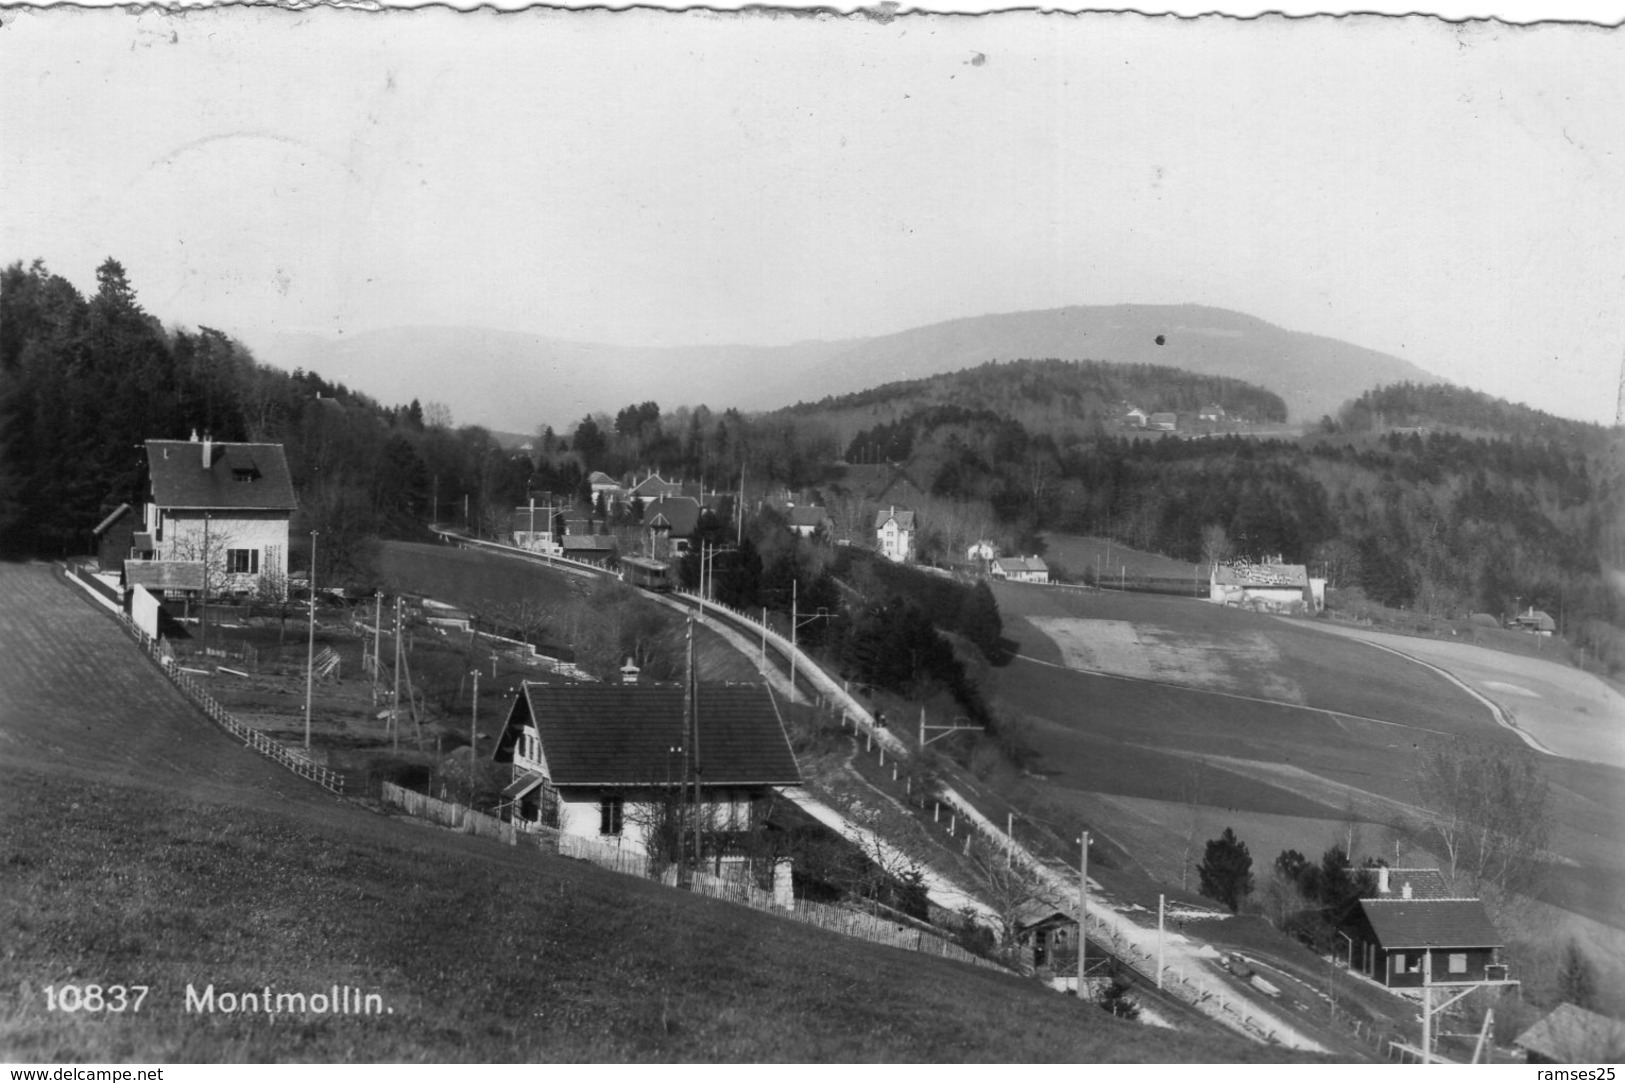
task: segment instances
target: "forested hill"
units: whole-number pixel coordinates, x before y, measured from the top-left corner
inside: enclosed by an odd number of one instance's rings
[[[1335,420],[1322,423],[1329,430],[1352,432],[1381,432],[1397,429],[1449,428],[1473,434],[1527,440],[1559,440],[1571,446],[1593,445],[1607,437],[1603,426],[1563,418],[1466,388],[1447,384],[1421,384],[1405,382],[1372,389],[1341,408]]]
[[[885,384],[871,389],[798,404],[779,413],[792,417],[828,423],[845,441],[876,422],[894,423],[909,416],[942,413],[938,406],[991,413],[1004,420],[1018,422],[1030,435],[1047,434],[1061,442],[1115,429],[1128,405],[1150,412],[1174,412],[1188,415],[1187,421],[1207,405],[1220,405],[1228,415],[1256,422],[1283,423],[1288,409],[1280,396],[1259,386],[1228,377],[1198,374],[1166,366],[1044,359],[992,362],[946,374]]]

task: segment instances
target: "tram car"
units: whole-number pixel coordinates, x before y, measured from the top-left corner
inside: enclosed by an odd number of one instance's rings
[[[666,562],[637,557],[624,557],[620,560],[622,579],[631,585],[655,592],[668,592],[673,589],[675,582],[674,569]]]

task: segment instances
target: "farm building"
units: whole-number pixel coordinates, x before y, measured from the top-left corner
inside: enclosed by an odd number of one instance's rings
[[[1159,412],[1151,414],[1147,420],[1146,427],[1159,431],[1176,431],[1178,427],[1177,415],[1172,412]]]
[[[1038,901],[1032,901],[1019,908],[1014,919],[1014,938],[1020,953],[1020,962],[1035,969],[1061,969],[1076,966],[1078,926],[1077,918],[1057,908]]]
[[[822,530],[826,537],[832,532],[833,524],[831,518],[825,509],[816,505],[801,505],[789,504],[785,513],[788,527],[794,533],[803,538],[810,538]]]
[[[1047,583],[1051,580],[1049,569],[1041,557],[1035,555],[1024,557],[1004,557],[993,559],[989,573],[992,577],[1016,582]]]
[[[569,834],[610,842],[633,852],[648,853],[648,835],[662,825],[664,812],[678,798],[684,769],[685,687],[675,684],[549,684],[525,682],[513,703],[493,755],[496,762],[513,764],[513,783],[505,790],[504,818],[522,826],[547,825]],[[767,801],[779,788],[799,785],[800,775],[775,700],[766,684],[699,685],[694,706],[704,822],[725,835],[747,830],[760,821]]]
[[[150,440],[145,443],[147,491],[141,522],[129,534],[129,548],[123,553],[126,584],[139,583],[168,594],[183,594],[206,565],[210,592],[248,594],[267,586],[276,591],[285,591],[288,568],[289,520],[297,502],[281,444],[220,443],[194,434],[190,441]],[[115,536],[131,510],[105,519],[97,528],[98,537]],[[196,565],[197,571],[163,565]]]
[[[1144,410],[1138,407],[1131,406],[1122,414],[1121,423],[1127,427],[1142,428],[1146,427],[1150,415]]]
[[[1342,923],[1341,934],[1347,939],[1349,968],[1391,988],[1414,988],[1422,986],[1426,967],[1430,985],[1504,980],[1507,968],[1496,961],[1503,942],[1479,899],[1451,896],[1446,879],[1435,869],[1378,869],[1375,896],[1358,900]]]
[[[1547,612],[1536,610],[1531,606],[1525,613],[1517,615],[1510,624],[1512,628],[1533,634],[1547,637],[1555,635],[1557,628],[1556,622]]]
[[[1521,1033],[1514,1041],[1514,1047],[1524,1052],[1527,1063],[1574,1064],[1616,1063],[1625,1060],[1625,1022],[1587,1010],[1570,1003],[1561,1003],[1556,1009]]]
[[[687,553],[699,527],[702,510],[699,500],[688,496],[667,496],[648,501],[643,512],[643,526],[648,535],[648,553],[658,558],[680,556]]]
[[[1210,600],[1223,605],[1259,610],[1286,612],[1318,612],[1324,605],[1325,579],[1308,576],[1307,566],[1283,564],[1277,558],[1260,563],[1240,559],[1228,564],[1215,563],[1210,570]]]
[[[1227,420],[1228,415],[1222,406],[1215,404],[1210,404],[1199,409],[1197,417],[1199,421],[1210,423],[1221,423]]]
[[[915,515],[913,511],[892,506],[877,512],[875,526],[878,551],[888,559],[897,562],[908,562],[914,559]]]
[[[593,471],[588,479],[594,505],[602,497],[607,508],[613,508],[627,500],[626,489],[615,479],[602,471]]]
[[[513,544],[518,547],[535,551],[556,553],[560,551],[554,535],[555,509],[549,504],[537,505],[534,500],[512,509],[510,519]]]
[[[619,548],[616,539],[610,536],[589,534],[565,535],[560,544],[563,557],[594,564],[608,564],[618,556]]]

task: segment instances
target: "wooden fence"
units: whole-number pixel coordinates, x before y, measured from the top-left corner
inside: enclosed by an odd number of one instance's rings
[[[790,908],[779,906],[772,892],[761,889],[747,879],[698,874],[688,888],[693,893],[754,909],[873,943],[912,950],[989,969],[1004,970],[999,964],[971,953],[940,936],[869,913],[803,900],[794,900]],[[491,837],[514,846],[522,841],[544,851],[588,862],[614,872],[676,886],[676,867],[658,868],[641,852],[551,830],[517,831],[513,825],[472,810],[385,782],[381,785],[383,801],[413,815],[465,833]]]
[[[167,655],[160,640],[149,636],[132,622],[130,615],[109,594],[107,586],[86,573],[82,567],[74,567],[70,572],[77,580],[114,603],[109,607],[125,630],[153,659],[165,675],[218,725],[243,741],[245,745],[295,774],[312,781],[337,794],[345,794],[346,780],[344,775],[314,762],[301,751],[290,748],[236,718],[208,693],[193,676]]]

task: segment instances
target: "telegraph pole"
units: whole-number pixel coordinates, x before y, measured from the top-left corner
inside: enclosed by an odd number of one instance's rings
[[[391,708],[391,730],[394,737],[394,747],[398,749],[399,708],[401,669],[402,637],[402,600],[398,595],[395,604],[395,648],[394,671],[394,691]]]
[[[1082,832],[1081,840],[1079,906],[1079,917],[1077,977],[1078,987],[1077,994],[1080,999],[1087,999],[1086,982],[1086,925],[1088,901],[1088,852],[1089,836],[1088,832]]]
[[[475,771],[477,755],[477,726],[478,704],[480,669],[476,665],[471,671],[473,678],[473,694],[471,708],[469,794],[468,807],[472,810],[474,806],[475,784]]]
[[[311,728],[313,697],[314,655],[314,619],[316,604],[316,549],[318,532],[311,530],[311,556],[308,580],[310,593],[307,652],[307,695],[305,707],[305,725],[304,746],[308,753],[311,746]]]

